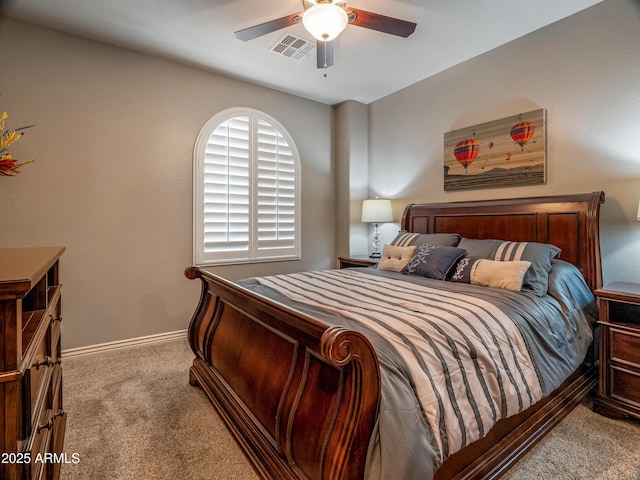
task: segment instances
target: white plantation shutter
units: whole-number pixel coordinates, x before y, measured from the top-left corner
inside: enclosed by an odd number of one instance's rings
[[[203,231],[203,242],[204,252],[216,253],[233,252],[243,252],[247,256],[250,245],[249,229],[250,215],[250,173],[251,169],[250,158],[250,123],[248,117],[237,117],[220,124],[210,136],[205,149],[204,166]]]
[[[296,236],[295,226],[296,200],[296,172],[294,158],[288,143],[276,128],[262,120],[258,120],[258,186],[257,247],[261,251],[293,248]]]
[[[299,159],[293,140],[279,123],[262,112],[249,109],[232,109],[215,116],[201,129],[194,151],[194,261],[197,265],[285,260],[300,258],[299,206]]]

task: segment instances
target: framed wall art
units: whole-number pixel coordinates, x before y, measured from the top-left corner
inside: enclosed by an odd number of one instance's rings
[[[444,133],[444,190],[448,191],[542,184],[546,183],[546,113],[544,109],[532,111]]]

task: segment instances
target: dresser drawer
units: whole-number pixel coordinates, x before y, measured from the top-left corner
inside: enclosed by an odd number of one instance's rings
[[[617,328],[610,328],[610,360],[629,364],[638,368],[640,368],[640,334],[616,329]]]
[[[52,369],[52,378],[51,382],[52,386],[51,388],[52,394],[52,409],[55,415],[59,413],[63,409],[62,400],[62,369],[61,365],[55,365],[51,367]]]
[[[64,438],[67,416],[61,409],[55,417],[54,420],[51,443],[52,452],[59,457],[63,454]],[[53,473],[53,478],[59,478],[62,463],[57,462],[50,465]]]
[[[26,421],[24,425],[25,429],[23,438],[28,438],[38,423],[41,412],[47,408],[47,394],[48,396],[51,380],[51,370],[46,364],[48,357],[46,350],[41,353],[39,352],[34,359],[34,365],[26,371],[23,380],[23,391],[25,396],[23,404],[25,413],[24,417]]]
[[[51,392],[51,383],[54,366],[57,366],[57,361],[51,357],[50,352],[49,335],[47,334],[38,347],[31,367],[27,369],[23,378],[24,405],[25,413],[24,418],[30,420],[25,423],[24,439],[29,437],[33,431],[38,425],[39,418],[42,411],[51,408],[50,400]]]
[[[37,423],[27,444],[27,452],[29,452],[31,461],[28,465],[26,479],[33,480],[46,478],[46,463],[42,461],[44,454],[50,449],[53,422],[51,409],[43,409],[37,419]]]
[[[633,372],[625,369],[613,367],[611,369],[611,397],[626,402],[630,402],[640,407],[640,373]]]
[[[52,318],[50,327],[51,335],[51,340],[50,338],[51,346],[51,355],[54,360],[60,359],[61,328],[61,317],[60,316]]]

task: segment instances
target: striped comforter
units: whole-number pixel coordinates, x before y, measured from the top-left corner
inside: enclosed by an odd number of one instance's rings
[[[298,309],[306,309],[328,321],[361,331],[372,341],[380,360],[383,386],[378,433],[372,441],[367,464],[368,478],[430,478],[437,467],[450,455],[486,434],[496,421],[522,411],[555,388],[582,360],[584,352],[577,353],[561,374],[540,356],[564,356],[560,349],[554,347],[566,334],[558,335],[557,322],[549,317],[563,310],[554,302],[547,308],[544,301],[532,295],[406,276],[369,269],[344,269],[271,276],[256,279],[257,290],[267,291],[271,297],[289,302]],[[576,321],[563,321],[569,329],[575,329]],[[532,313],[542,315],[542,319],[533,319]]]

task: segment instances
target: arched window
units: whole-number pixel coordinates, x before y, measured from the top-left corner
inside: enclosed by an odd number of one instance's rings
[[[300,197],[299,192],[300,162],[298,153],[292,138],[280,123],[265,113],[249,108],[235,108],[221,112],[210,119],[201,130],[195,144],[194,155],[194,262],[198,265],[244,263],[300,259]]]

